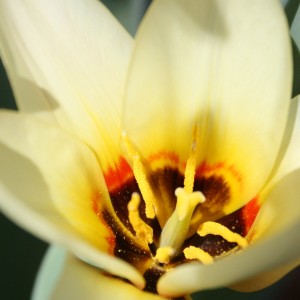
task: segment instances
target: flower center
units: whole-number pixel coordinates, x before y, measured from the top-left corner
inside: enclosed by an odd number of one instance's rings
[[[203,250],[194,246],[189,246],[183,249],[183,244],[187,238],[193,214],[197,206],[205,202],[206,198],[201,191],[194,191],[194,181],[196,169],[196,164],[199,145],[198,137],[199,135],[199,129],[196,125],[193,131],[192,145],[189,158],[187,161],[184,176],[184,187],[177,187],[175,191],[176,201],[176,205],[175,209],[164,225],[162,229],[159,241],[159,245],[153,256],[153,260],[158,264],[166,265],[182,252],[186,259],[196,259],[205,264],[212,263],[214,259],[210,254]],[[159,202],[156,198],[148,179],[146,164],[124,132],[123,139],[132,162],[132,169],[140,191],[145,203],[145,214],[148,219],[153,219],[156,217],[155,204]],[[129,220],[135,233],[136,239],[143,245],[151,250],[153,242],[153,230],[141,217],[139,213],[139,207],[141,200],[139,193],[133,193],[128,204],[128,208]],[[225,240],[229,242],[236,243],[239,247],[243,248],[247,246],[247,240],[237,233],[235,233],[226,227],[218,223],[209,221],[201,224],[196,233],[202,237],[210,234],[220,236]]]
[[[260,208],[257,197],[253,198],[243,207],[227,215],[223,209],[237,194],[243,185],[243,177],[234,166],[221,162],[210,164],[204,161],[197,165],[197,161],[199,149],[199,129],[196,125],[193,131],[190,154],[184,166],[176,153],[165,151],[155,153],[145,159],[127,136],[123,133],[123,140],[127,154],[126,159],[121,156],[116,168],[109,168],[104,174],[111,201],[111,206],[101,206],[101,195],[97,194],[93,200],[93,209],[108,230],[106,238],[109,252],[135,266],[144,276],[146,283],[145,290],[156,294],[157,282],[162,274],[180,264],[193,260],[197,260],[204,264],[209,264],[229,253],[247,247],[247,241],[245,237],[248,233]]]

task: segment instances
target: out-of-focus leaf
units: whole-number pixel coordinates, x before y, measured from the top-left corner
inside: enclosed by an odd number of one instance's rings
[[[298,4],[298,9],[291,25],[291,34],[299,50],[300,48],[300,14],[299,3]],[[300,0],[298,1],[299,2],[300,2]]]
[[[279,0],[284,8],[288,21],[291,30],[292,42],[293,55],[294,67],[294,75],[293,84],[292,97],[294,97],[300,93],[300,51],[299,53],[300,45],[300,10],[299,8],[300,0]]]
[[[122,24],[128,31],[132,36],[134,36],[138,25],[144,14],[151,1],[149,0],[101,0],[110,10]]]
[[[290,28],[291,27],[297,12],[299,7],[300,0],[281,0],[281,4],[282,4],[285,10],[286,15],[289,23]]]
[[[294,97],[299,94],[300,94],[300,54],[299,49],[297,45],[293,39],[292,38],[293,56],[293,61],[294,73],[293,84],[292,97]]]

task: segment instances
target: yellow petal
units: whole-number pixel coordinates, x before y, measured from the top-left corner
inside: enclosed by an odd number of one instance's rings
[[[73,137],[57,128],[23,114],[8,112],[1,112],[0,117],[1,168],[0,173],[0,209],[18,224],[46,241],[62,244],[83,259],[114,274],[127,278],[142,287],[144,281],[140,274],[131,266],[124,262],[111,256],[114,245],[114,235],[101,216],[103,210],[111,210],[111,205],[99,164],[88,147]],[[96,212],[94,206],[98,206]]]
[[[279,2],[274,0],[262,1],[202,1],[164,0],[154,2],[143,21],[138,32],[126,91],[124,125],[127,135],[147,159],[158,153],[175,153],[180,157],[177,166],[187,161],[193,128],[197,123],[199,127],[199,150],[198,165],[208,166],[211,171],[222,165],[218,170],[210,172],[209,176],[220,176],[229,185],[230,195],[226,202],[220,205],[226,214],[238,208],[255,196],[265,182],[273,166],[280,144],[287,116],[291,86],[291,54],[287,24]]]
[[[144,292],[129,284],[118,279],[106,276],[97,270],[86,265],[71,255],[58,248],[52,247],[48,252],[44,260],[37,279],[33,295],[33,300],[38,300],[42,299],[47,300],[53,299],[58,300],[72,299],[77,300],[87,299],[91,300],[102,299],[125,300],[123,299],[137,300],[141,299],[146,300],[163,300],[164,298],[148,293]]]
[[[116,154],[113,150],[117,144],[119,136],[122,107],[122,99],[127,66],[132,45],[132,39],[116,20],[98,0],[78,0],[48,1],[36,0],[28,2],[3,0],[0,4],[0,49],[20,108],[25,111],[40,113],[44,111],[51,112],[58,123],[69,131],[72,131],[94,148],[104,167],[108,160],[113,161]]]

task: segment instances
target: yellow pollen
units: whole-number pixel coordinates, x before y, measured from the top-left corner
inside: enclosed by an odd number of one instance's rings
[[[210,264],[214,261],[212,256],[208,253],[199,248],[192,246],[188,246],[190,247],[185,248],[183,252],[184,252],[185,257],[188,259],[196,259],[203,263],[204,264]]]
[[[187,161],[186,167],[185,169],[184,184],[184,188],[187,193],[192,193],[193,191],[194,184],[194,180],[196,168],[197,158],[199,143],[199,126],[200,125],[196,124],[193,129],[193,135],[191,149],[190,155]]]
[[[128,204],[129,220],[136,234],[137,240],[138,238],[140,242],[145,243],[145,241],[149,244],[153,243],[153,229],[142,220],[139,214],[139,210],[138,210],[141,198],[140,197],[138,193],[133,193],[131,199]]]
[[[218,223],[214,222],[205,222],[199,226],[197,233],[201,236],[205,236],[209,234],[212,234],[221,236],[226,240],[229,242],[233,242],[238,244],[241,248],[244,248],[248,246],[248,244],[247,240],[240,235],[231,231],[231,230],[224,226]]]
[[[145,202],[145,209],[146,217],[152,219],[155,217],[154,202],[155,204],[154,198],[155,200],[154,195],[149,183],[144,166],[142,163],[141,158],[138,152],[135,148],[134,146],[128,138],[125,132],[121,135],[125,143],[128,152],[132,159],[133,167],[132,165],[134,175],[137,182],[142,195]]]
[[[169,263],[170,259],[175,253],[175,249],[171,247],[167,246],[166,247],[162,247],[158,248],[156,254],[155,258],[159,263],[163,263],[165,264]]]

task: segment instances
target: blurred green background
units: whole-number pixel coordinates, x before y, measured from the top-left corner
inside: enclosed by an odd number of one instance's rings
[[[0,251],[1,264],[0,271],[0,300],[25,300],[29,299],[39,265],[48,246],[47,244],[39,240],[16,226],[0,213],[0,234],[1,238]],[[221,289],[203,292],[193,295],[193,299],[210,300],[255,300],[300,300],[300,268],[298,268],[274,285],[268,288],[258,292],[245,294],[232,291],[228,289]],[[102,0],[119,19],[132,35],[134,35],[138,24],[147,7],[151,1],[149,0]],[[281,0],[286,10],[292,30],[294,41],[294,58],[295,70],[293,95],[300,93],[300,65],[299,52],[297,46],[299,41],[298,34],[300,36],[299,13],[296,15],[300,1]],[[2,64],[0,62],[0,108],[16,109],[11,89]]]

